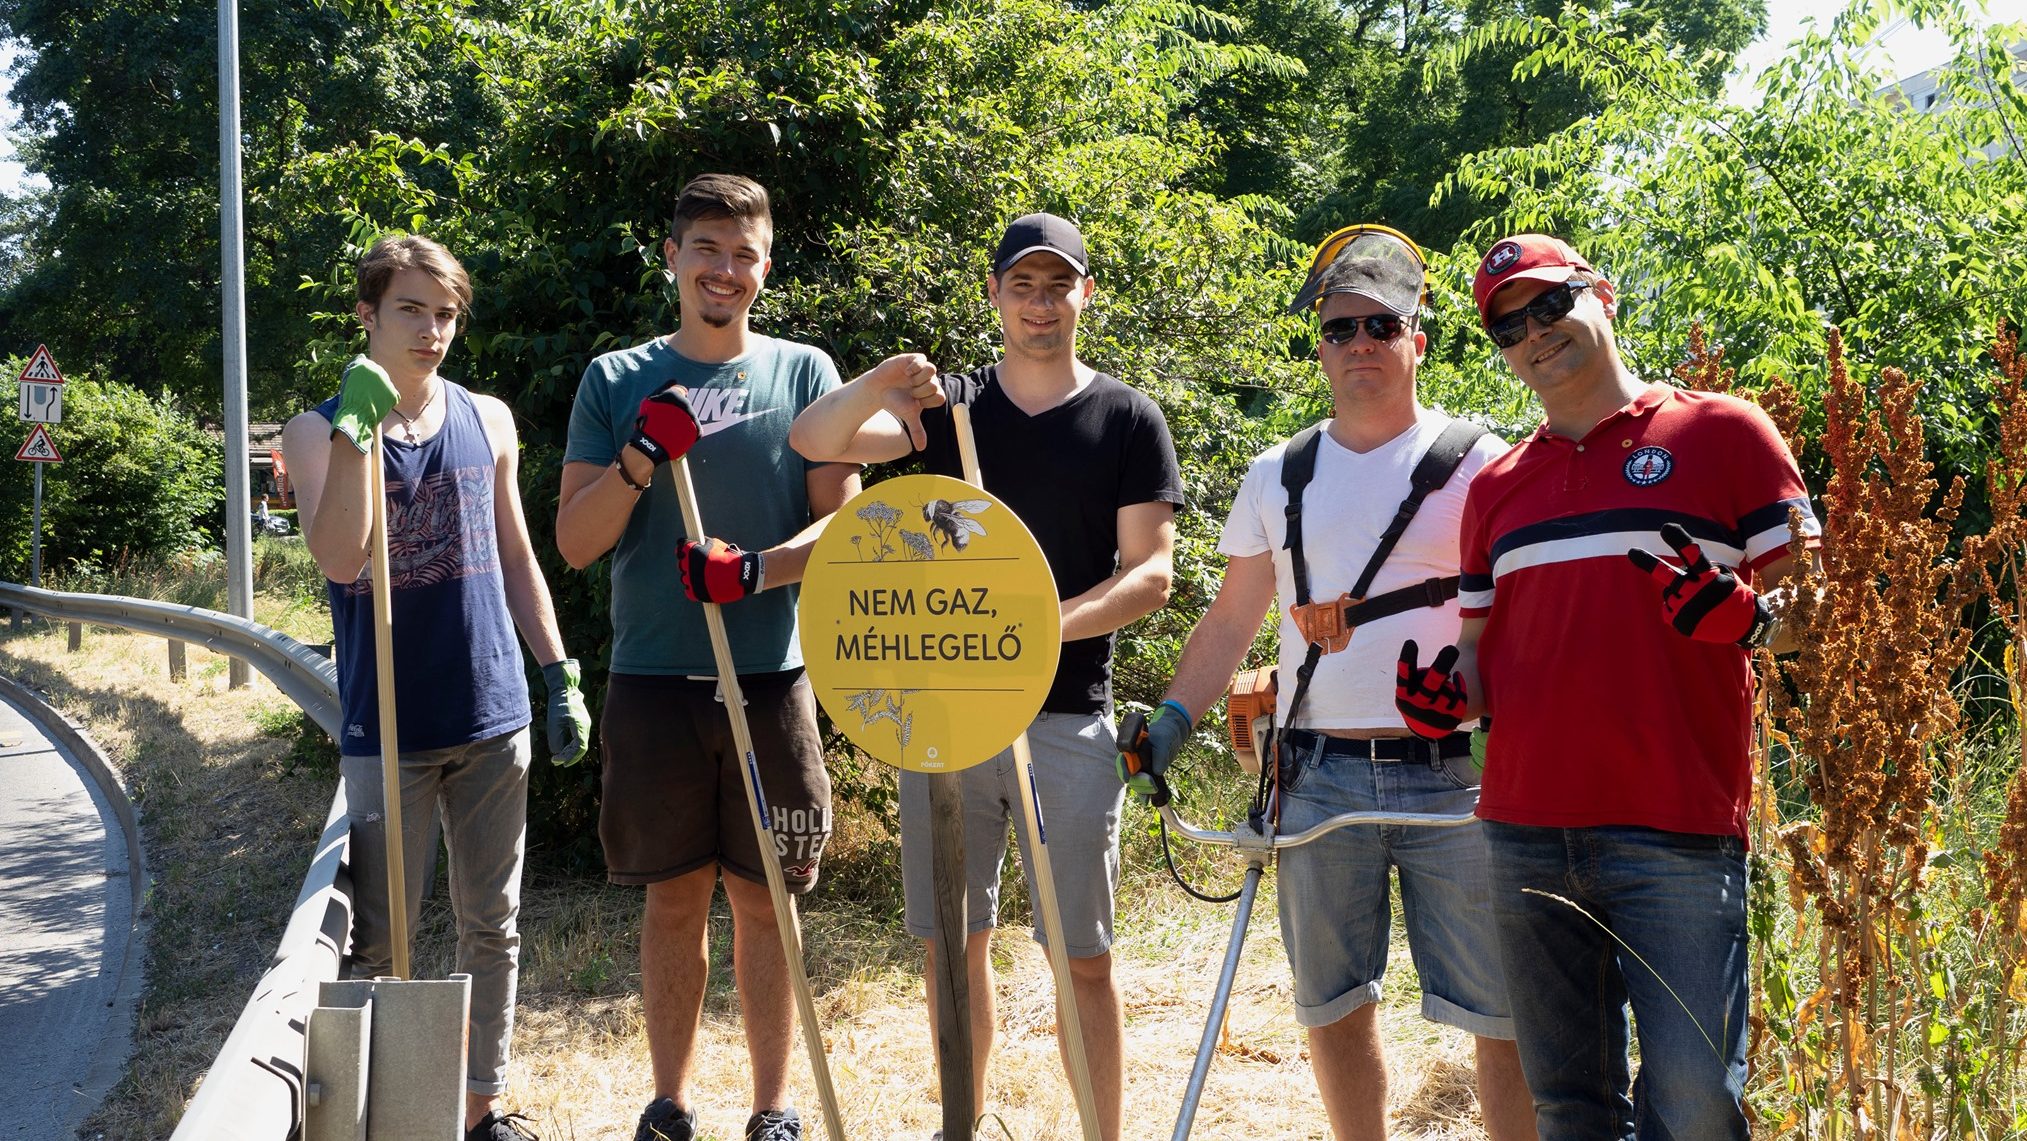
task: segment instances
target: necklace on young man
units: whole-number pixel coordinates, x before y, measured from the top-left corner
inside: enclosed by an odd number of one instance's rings
[[[392,410],[403,422],[409,442],[414,443],[418,437],[416,422],[425,416],[441,387],[441,383],[430,389],[422,405],[413,416],[403,412],[397,404]]]

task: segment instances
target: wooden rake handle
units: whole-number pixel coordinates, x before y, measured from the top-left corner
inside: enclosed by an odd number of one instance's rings
[[[375,428],[368,457],[371,522],[370,551],[372,608],[383,791],[383,826],[387,882],[389,937],[392,949],[391,968],[394,978],[410,978],[410,937],[406,907],[405,860],[394,665],[391,601],[392,585],[387,529],[386,479],[381,429]]]
[[[775,840],[757,770],[753,743],[744,708],[744,700],[719,604],[702,603],[717,670],[719,687],[742,762],[740,767],[749,810],[793,988],[804,1039],[823,1111],[825,1128],[830,1141],[844,1141],[843,1124],[821,1034],[792,905],[775,848]],[[685,533],[699,542],[706,535],[685,457],[678,456],[669,463],[680,502]]]

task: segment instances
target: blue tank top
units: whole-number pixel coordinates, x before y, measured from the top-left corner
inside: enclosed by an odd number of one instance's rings
[[[531,720],[528,686],[506,599],[494,521],[494,457],[471,395],[461,386],[445,380],[446,419],[434,436],[413,445],[388,438],[384,447],[391,573],[395,692],[400,750],[412,753],[484,740],[526,726]],[[327,582],[333,620],[342,712],[340,752],[349,756],[379,756],[380,746],[370,561],[354,583]],[[336,397],[316,409],[326,420],[335,416]]]

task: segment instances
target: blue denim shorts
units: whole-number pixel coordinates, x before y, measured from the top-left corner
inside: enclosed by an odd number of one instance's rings
[[[1297,1021],[1305,1027],[1327,1026],[1380,997],[1389,946],[1391,911],[1389,868],[1398,869],[1408,946],[1421,983],[1423,1017],[1482,1037],[1511,1040],[1514,1032],[1491,906],[1488,853],[1481,823],[1448,827],[1360,826],[1339,829],[1307,845],[1283,850],[1278,857],[1277,891],[1283,940],[1293,973]],[[1281,765],[1281,833],[1294,834],[1348,810],[1462,815],[1475,810],[1478,789],[1471,761],[1376,761],[1360,754],[1368,744],[1293,731]]]

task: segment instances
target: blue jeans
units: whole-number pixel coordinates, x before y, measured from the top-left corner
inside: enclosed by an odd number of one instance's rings
[[[1682,834],[1635,827],[1560,829],[1487,822],[1500,950],[1510,991],[1521,1063],[1534,1101],[1541,1141],[1608,1138],[1681,1141],[1747,1137],[1743,1104],[1748,1034],[1746,872],[1743,843],[1738,837]],[[1628,1005],[1643,1059],[1637,1081],[1630,1081]]]
[[[1423,994],[1422,1016],[1486,1038],[1513,1039],[1506,984],[1493,945],[1498,937],[1489,912],[1490,878],[1481,821],[1452,827],[1373,825],[1344,828],[1278,855],[1277,893],[1284,946],[1290,963],[1297,1022],[1304,1027],[1328,1026],[1379,998],[1388,958],[1391,915],[1389,869],[1398,871],[1404,928]],[[1292,835],[1349,810],[1469,816],[1477,801],[1476,773],[1468,761],[1375,761],[1357,754],[1368,742],[1330,739],[1299,730],[1292,732],[1282,768],[1280,832]]]

